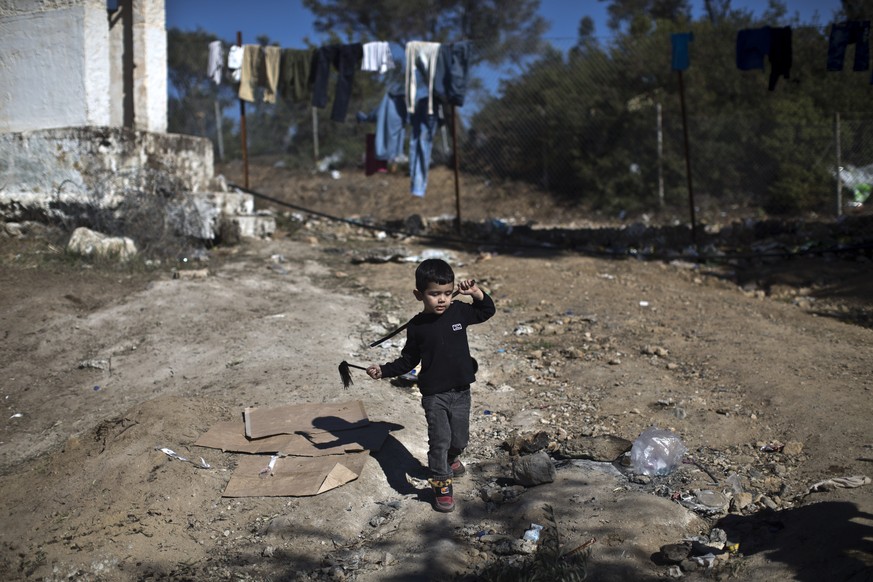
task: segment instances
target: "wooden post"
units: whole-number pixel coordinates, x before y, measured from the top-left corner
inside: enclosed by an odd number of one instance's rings
[[[835,139],[836,161],[836,206],[837,204],[836,213],[837,217],[842,216],[842,190],[841,167],[841,145],[840,116],[839,112],[835,112]]]
[[[683,80],[682,70],[678,70],[678,76],[680,99],[683,127],[685,155],[685,160],[690,212],[692,243],[696,246],[697,244],[696,223],[694,197],[692,183],[689,144]]]
[[[312,126],[313,142],[313,146],[314,164],[318,165],[319,151],[318,124],[318,115],[316,107],[312,106],[311,108]]]
[[[660,102],[656,102],[657,133],[657,162],[658,184],[658,190],[659,206],[662,210],[665,206],[664,178],[663,173],[663,135],[662,112],[662,106]]]
[[[462,230],[462,226],[459,180],[459,158],[457,140],[457,130],[458,126],[457,111],[454,105],[450,105],[450,110],[452,121],[452,142],[453,150],[454,172],[455,199],[457,223],[457,232],[460,236]]]
[[[214,106],[218,151],[219,159],[222,163],[224,160],[224,152],[223,129],[223,119],[219,102],[217,98],[214,101]]]
[[[247,133],[246,126],[245,101],[241,98],[239,99],[240,109],[240,127],[243,163],[244,171],[244,184],[245,188],[249,188],[249,172],[247,146]],[[237,33],[237,45],[242,48],[242,34],[239,30]]]

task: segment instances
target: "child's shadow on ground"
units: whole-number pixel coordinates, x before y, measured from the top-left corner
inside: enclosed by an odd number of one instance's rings
[[[301,432],[318,449],[345,447],[361,450],[371,450],[370,454],[380,465],[390,487],[401,495],[414,495],[417,500],[429,503],[426,495],[430,488],[427,482],[428,470],[410,452],[403,443],[394,437],[391,433],[406,428],[402,425],[385,422],[371,422],[365,421],[350,423],[346,420],[335,416],[313,418],[312,425],[324,432],[314,435]]]
[[[428,470],[409,451],[402,442],[389,434],[379,451],[370,454],[379,463],[390,487],[401,495],[415,495],[416,500],[429,503],[425,496],[428,486],[426,480],[428,476]],[[422,482],[417,487],[417,482]]]

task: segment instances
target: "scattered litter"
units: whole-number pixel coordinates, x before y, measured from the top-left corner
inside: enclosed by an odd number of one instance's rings
[[[636,473],[648,476],[669,474],[681,463],[687,449],[678,435],[669,430],[650,427],[642,432],[634,442],[631,449],[631,463]]]
[[[531,335],[534,331],[532,327],[527,325],[518,325],[514,331],[514,334],[518,336],[527,335]]]
[[[160,447],[156,449],[162,452],[168,456],[168,457],[178,459],[178,460],[190,463],[200,468],[206,469],[210,469],[213,467],[201,457],[199,462],[187,458],[180,455],[174,451],[168,448],[162,448]]]
[[[781,452],[785,446],[781,442],[777,441],[772,442],[764,445],[759,448],[763,452]]]
[[[809,492],[814,492],[831,491],[837,488],[857,488],[871,483],[871,478],[866,476],[858,475],[853,476],[840,477],[824,480],[814,484],[810,487]]]
[[[21,413],[15,413],[9,418],[11,419],[15,418],[19,418],[23,417],[23,414]]]
[[[649,302],[644,300],[640,300],[639,303],[640,307],[647,307],[649,306]]]
[[[522,537],[525,540],[535,542],[539,542],[540,534],[544,526],[535,523],[531,523],[530,529],[526,530]]]
[[[259,471],[259,477],[264,478],[268,476],[273,476],[273,470],[277,461],[279,457],[278,455],[273,455],[268,465]]]

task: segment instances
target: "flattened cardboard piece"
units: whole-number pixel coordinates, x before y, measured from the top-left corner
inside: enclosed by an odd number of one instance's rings
[[[212,426],[206,433],[202,434],[193,445],[218,449],[225,451],[254,454],[274,453],[289,447],[290,441],[300,439],[301,435],[289,435],[285,434],[272,436],[259,439],[247,439],[244,433],[244,422],[238,421],[221,421]]]
[[[369,456],[368,451],[343,455],[342,457],[284,457],[278,459],[271,473],[261,478],[258,474],[269,464],[270,458],[265,455],[241,457],[238,465],[221,496],[227,497],[314,496],[354,480],[360,475]]]
[[[317,456],[334,455],[365,450],[372,451],[380,450],[390,431],[392,424],[381,422],[374,422],[359,428],[333,432],[317,432],[313,434],[284,434],[256,439],[245,438],[243,422],[237,421],[223,421],[215,424],[193,444],[199,446],[233,452],[255,454],[275,453],[298,456]]]
[[[369,422],[361,400],[338,403],[307,403],[265,408],[246,408],[244,412],[245,436],[253,439],[282,434],[332,432],[366,426]]]
[[[375,452],[380,450],[393,426],[387,422],[372,422],[363,427],[340,431],[293,435],[295,439],[288,442],[286,446],[280,450],[281,454],[307,456],[316,456],[363,451]]]

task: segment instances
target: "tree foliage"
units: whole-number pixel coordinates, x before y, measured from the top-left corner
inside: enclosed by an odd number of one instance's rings
[[[693,20],[687,0],[610,0],[609,41],[598,35],[590,16],[579,21],[577,44],[567,51],[540,44],[543,21],[536,14],[538,1],[402,0],[303,0],[316,17],[317,30],[331,33],[330,42],[373,39],[450,41],[473,38],[480,58],[479,71],[494,71],[496,63],[517,62],[520,70],[465,112],[460,146],[463,171],[528,183],[564,200],[606,209],[649,210],[657,207],[660,182],[667,202],[683,205],[687,190],[681,98],[685,100],[694,192],[722,205],[753,201],[772,213],[831,209],[834,185],[834,123],[836,112],[853,121],[842,130],[843,162],[860,166],[873,163],[873,140],[858,119],[873,118],[869,73],[852,73],[850,51],[843,74],[825,71],[828,29],[819,22],[804,23],[779,0],[770,0],[761,16],[732,7],[730,0],[705,0],[700,18]],[[170,130],[201,135],[215,135],[213,103],[232,113],[237,103],[233,85],[212,86],[205,78],[206,47],[213,34],[171,30],[168,36],[170,61]],[[310,103],[280,102],[246,104],[250,153],[284,154],[302,164],[311,164],[315,149]],[[774,91],[768,91],[769,60],[764,71],[739,71],[736,64],[736,35],[740,29],[791,25],[793,29],[793,64],[789,79],[779,78]],[[330,122],[329,109],[317,112],[320,157],[340,151],[351,161],[361,152],[365,130],[359,124]],[[357,74],[349,113],[370,110],[385,91],[376,76]],[[682,74],[684,92],[680,93],[677,72],[670,69],[671,34],[692,31],[691,67]],[[834,19],[870,14],[872,0],[843,0],[843,10]],[[238,135],[225,140],[228,156],[239,155]],[[234,115],[224,130],[239,131]],[[658,132],[662,137],[662,150],[656,146]]]
[[[687,195],[678,74],[670,69],[671,34],[692,31],[692,66],[683,74],[694,191],[726,204],[752,200],[773,213],[830,208],[834,183],[833,130],[836,111],[871,114],[869,75],[836,74],[825,71],[827,36],[822,27],[802,24],[781,2],[771,0],[760,19],[747,11],[731,9],[730,0],[707,1],[703,19],[691,21],[686,1],[618,0],[609,3],[610,26],[616,33],[609,45],[598,43],[590,22],[581,22],[579,40],[566,59],[551,52],[528,66],[524,74],[503,84],[499,96],[489,100],[470,122],[475,129],[463,157],[492,160],[483,171],[535,183],[570,201],[586,202],[602,208],[651,209],[655,206],[659,167],[664,174],[667,200],[678,203]],[[794,64],[789,79],[779,78],[774,91],[768,91],[769,60],[765,72],[737,70],[735,53],[737,30],[767,26],[793,25]],[[659,157],[656,145],[656,108],[662,109],[663,154]],[[843,140],[866,143],[860,129],[844,128]]]
[[[529,55],[537,53],[542,49],[542,36],[548,25],[538,13],[540,0],[303,0],[304,5],[316,16],[315,27],[319,32],[342,31],[351,39],[398,41],[402,43],[414,40],[441,42],[454,42],[472,39],[478,47],[473,59],[494,65],[506,62],[517,63]]]

